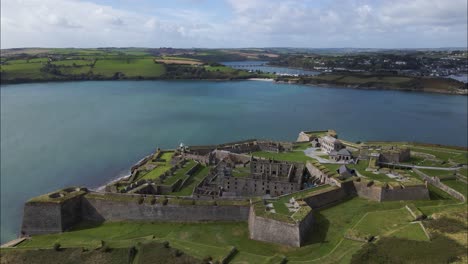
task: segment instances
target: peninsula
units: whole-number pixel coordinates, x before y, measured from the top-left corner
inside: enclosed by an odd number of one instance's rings
[[[72,257],[86,263],[147,263],[151,260],[175,263],[287,263],[342,262],[359,263],[411,259],[414,263],[466,261],[467,212],[466,208],[468,152],[466,148],[406,142],[352,142],[339,138],[335,130],[301,131],[294,143],[255,139],[214,145],[197,146],[180,144],[174,149],[157,149],[130,168],[130,175],[108,184],[101,190],[91,190],[84,187],[69,187],[32,198],[25,203],[20,238],[1,246],[2,263],[28,263],[34,260],[67,262]]]
[[[453,74],[466,74],[466,65],[463,65],[463,51],[429,52],[414,51],[401,54],[401,51],[375,51],[363,53],[359,50],[343,54],[338,52],[318,55],[317,50],[305,51],[296,49],[212,49],[132,48],[63,49],[62,49],[50,49],[32,48],[28,49],[3,49],[0,63],[1,84],[33,82],[96,80],[216,80],[270,79],[280,82],[365,89],[412,91],[468,95],[467,83],[447,77]],[[223,64],[232,61],[261,61],[263,66],[273,66],[273,71],[265,71],[243,67],[230,67]],[[317,71],[317,77],[306,74],[283,74],[278,66]]]

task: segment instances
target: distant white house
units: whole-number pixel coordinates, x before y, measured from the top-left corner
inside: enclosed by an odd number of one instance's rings
[[[320,138],[319,137],[319,141],[321,150],[327,153],[329,153],[333,151],[338,151],[343,148],[343,144],[337,139],[334,137],[328,135]]]

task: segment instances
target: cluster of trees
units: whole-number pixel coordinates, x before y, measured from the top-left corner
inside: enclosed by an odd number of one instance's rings
[[[48,62],[42,67],[41,68],[41,72],[61,76],[63,75],[58,66],[49,62]]]
[[[192,66],[184,65],[166,64],[166,72],[163,76],[163,78],[168,79],[230,79],[245,78],[254,77],[255,73],[252,76],[248,75],[239,75],[240,71],[233,71],[231,72],[215,70],[216,71],[208,71],[205,67],[201,66]],[[211,63],[210,66],[220,66],[219,64],[215,63]]]

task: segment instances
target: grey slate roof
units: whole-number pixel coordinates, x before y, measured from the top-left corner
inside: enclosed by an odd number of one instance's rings
[[[338,155],[349,156],[351,156],[352,155],[350,151],[345,148],[342,149],[338,151]]]

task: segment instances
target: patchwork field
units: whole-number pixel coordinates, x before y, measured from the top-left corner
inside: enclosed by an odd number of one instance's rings
[[[2,83],[16,83],[46,81],[91,80],[152,79],[224,79],[267,78],[271,77],[271,74],[252,73],[242,70],[230,68],[217,63],[227,56],[228,61],[235,54],[206,50],[199,52],[201,56],[194,56],[194,53],[175,52],[171,50],[148,49],[142,48],[121,48],[71,49],[22,49],[20,54],[15,50],[2,50],[0,69]]]

